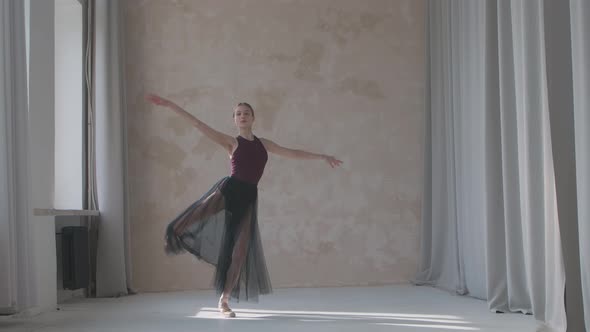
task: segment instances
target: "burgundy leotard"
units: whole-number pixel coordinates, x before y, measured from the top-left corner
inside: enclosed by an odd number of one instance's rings
[[[254,140],[250,141],[240,136],[237,136],[238,146],[234,152],[231,161],[231,176],[243,181],[254,184],[257,184],[262,176],[268,157],[267,151],[261,141],[254,135]]]

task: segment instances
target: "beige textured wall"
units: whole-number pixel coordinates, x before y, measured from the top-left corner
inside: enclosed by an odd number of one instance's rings
[[[142,291],[154,291],[209,288],[213,269],[187,254],[168,258],[163,251],[163,234],[166,223],[229,172],[229,159],[223,151],[173,114],[150,106],[142,98],[144,93],[154,91],[173,99],[216,129],[235,135],[231,114],[233,105],[239,101],[251,102],[256,110],[255,134],[272,139],[285,146],[336,155],[344,161],[344,167],[335,171],[320,161],[285,160],[272,155],[260,185],[259,221],[267,260],[274,287],[360,285],[405,282],[414,275],[417,263],[422,180],[423,118],[425,76],[424,43],[425,2],[413,0],[320,0],[316,1],[264,0],[138,1],[127,0],[125,14],[126,26],[127,78],[132,256],[134,286]]]

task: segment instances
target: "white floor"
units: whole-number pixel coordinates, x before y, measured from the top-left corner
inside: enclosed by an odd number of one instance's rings
[[[531,317],[520,314],[495,314],[488,311],[485,302],[466,297],[455,296],[443,291],[427,287],[416,287],[408,285],[382,287],[301,289],[278,289],[271,295],[261,297],[260,303],[229,303],[237,314],[236,318],[221,318],[215,307],[217,299],[211,291],[142,294],[114,299],[83,299],[60,305],[60,311],[50,312],[28,319],[9,317],[0,318],[0,330],[9,332],[40,331],[83,331],[87,332],[110,331],[163,331],[168,332],[191,331],[238,331],[245,332],[335,331],[339,332],[406,331],[420,332],[449,331],[507,331],[522,332],[545,331],[542,326]]]

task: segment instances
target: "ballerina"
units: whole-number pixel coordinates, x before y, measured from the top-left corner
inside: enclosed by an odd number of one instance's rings
[[[167,226],[165,238],[166,242],[165,250],[169,254],[191,253],[199,259],[215,266],[215,288],[219,297],[218,308],[224,317],[236,317],[228,304],[231,297],[237,300],[257,301],[259,295],[272,293],[272,288],[261,243],[257,215],[258,194],[257,186],[268,160],[268,152],[289,158],[324,160],[332,169],[343,163],[333,156],[286,148],[266,138],[259,138],[253,134],[254,110],[248,103],[238,103],[233,112],[233,118],[239,133],[237,137],[224,134],[212,128],[171,101],[154,94],[147,94],[146,99],[154,104],[171,110],[185,119],[210,139],[221,146],[228,152],[231,162],[231,175],[221,179],[204,195],[181,213]]]

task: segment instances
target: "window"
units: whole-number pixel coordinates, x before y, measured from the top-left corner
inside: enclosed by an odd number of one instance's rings
[[[55,0],[55,167],[54,208],[59,209],[84,209],[85,159],[84,155],[85,147],[85,100],[84,68],[83,55],[85,35],[84,10],[83,3],[77,0]]]

